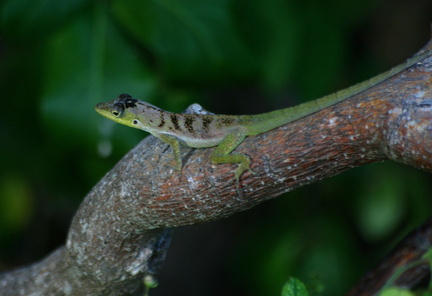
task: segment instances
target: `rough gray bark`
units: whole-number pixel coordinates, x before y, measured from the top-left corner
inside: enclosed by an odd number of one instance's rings
[[[65,246],[59,249],[40,262],[19,270],[0,275],[0,295],[139,295],[142,288],[142,276],[156,273],[162,262],[169,244],[170,228],[185,225],[206,222],[226,217],[301,186],[312,183],[364,164],[390,159],[432,172],[432,132],[430,126],[432,118],[432,57],[429,56],[419,63],[397,75],[343,102],[297,121],[255,137],[248,137],[236,150],[251,156],[253,174],[246,172],[237,185],[233,176],[234,164],[214,165],[208,160],[212,149],[183,149],[183,170],[181,175],[175,171],[171,151],[165,144],[153,137],[148,137],[126,155],[87,195],[73,219]],[[425,49],[432,52],[430,43]]]

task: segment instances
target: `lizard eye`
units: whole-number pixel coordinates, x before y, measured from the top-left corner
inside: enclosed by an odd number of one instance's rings
[[[116,104],[112,107],[111,112],[111,114],[115,117],[121,117],[123,114],[124,109],[122,105],[120,104]]]

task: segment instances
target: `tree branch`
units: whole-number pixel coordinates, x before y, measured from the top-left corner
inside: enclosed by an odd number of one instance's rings
[[[432,218],[429,218],[426,222],[408,235],[388,254],[384,260],[373,269],[367,273],[351,291],[344,296],[370,296],[377,295],[380,290],[386,285],[388,281],[394,286],[405,288],[413,288],[424,280],[430,273],[429,262],[423,257],[432,246]],[[396,276],[400,271],[404,271]]]
[[[137,295],[142,288],[141,279],[145,274],[154,274],[162,263],[169,244],[169,228],[221,219],[284,193],[364,164],[390,159],[432,172],[432,139],[430,125],[432,117],[432,59],[430,55],[416,65],[377,85],[336,105],[256,137],[248,137],[236,150],[251,157],[253,174],[246,172],[237,185],[233,173],[235,166],[231,164],[213,165],[209,160],[212,149],[183,149],[183,170],[181,175],[175,171],[171,149],[154,137],[148,137],[127,154],[90,192],[83,201],[72,222],[65,247],[59,249],[42,261],[26,268],[0,276],[0,295]],[[431,43],[423,50],[432,51]]]

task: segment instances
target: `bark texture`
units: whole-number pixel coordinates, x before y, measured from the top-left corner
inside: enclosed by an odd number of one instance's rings
[[[0,275],[0,295],[140,295],[142,288],[142,276],[156,273],[164,259],[170,238],[170,228],[221,219],[284,193],[364,164],[385,160],[393,160],[432,172],[432,58],[429,54],[424,60],[381,83],[336,105],[261,135],[247,138],[236,150],[251,156],[253,173],[245,172],[237,185],[233,173],[236,167],[230,164],[214,165],[209,162],[211,149],[182,149],[183,159],[182,175],[174,170],[175,165],[171,150],[155,137],[148,137],[126,155],[91,191],[85,198],[73,219],[65,246],[57,250],[40,262],[19,270]],[[423,50],[432,51],[432,47],[429,43]]]

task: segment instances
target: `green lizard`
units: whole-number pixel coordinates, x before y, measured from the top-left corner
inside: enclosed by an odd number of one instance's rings
[[[123,94],[113,101],[97,104],[95,108],[98,113],[116,122],[146,131],[157,137],[172,147],[177,167],[181,172],[182,164],[180,150],[180,144],[194,148],[204,148],[216,146],[211,155],[211,161],[216,164],[227,163],[235,163],[239,165],[234,175],[237,180],[246,170],[250,170],[250,158],[244,154],[232,152],[246,137],[260,134],[294,121],[336,104],[365,90],[395,75],[403,70],[416,64],[429,55],[430,51],[425,51],[391,70],[366,81],[353,86],[349,88],[310,102],[304,103],[297,106],[256,115],[225,115],[203,114],[178,114],[165,111],[148,103],[134,99],[129,95]]]

